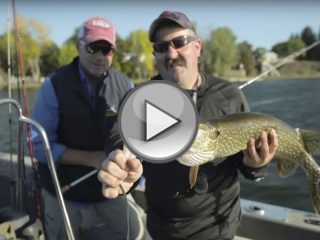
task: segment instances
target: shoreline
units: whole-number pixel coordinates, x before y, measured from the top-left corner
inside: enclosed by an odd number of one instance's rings
[[[274,81],[277,80],[320,80],[320,74],[316,75],[304,76],[291,75],[293,76],[285,76],[269,77],[259,78],[255,81],[270,80]],[[252,76],[254,77],[238,78],[232,78],[234,77],[228,78],[221,78],[232,82],[246,82],[251,80],[257,77],[258,76]]]
[[[319,75],[305,76],[296,76],[298,75],[292,76],[267,77],[255,80],[257,81],[266,81],[270,80],[274,81],[279,80],[320,80],[320,73]],[[221,78],[231,82],[245,82],[249,81],[253,79],[258,76],[254,76],[254,77],[238,78],[228,77],[230,78],[223,77],[219,77]],[[28,89],[39,89],[43,82],[26,81],[25,82],[25,87]],[[1,84],[0,85],[0,90],[4,90],[9,88],[7,83],[3,83]],[[18,86],[16,82],[11,84],[11,89],[13,90],[17,90]],[[137,84],[142,83],[148,81],[148,80],[143,81],[139,80],[132,80],[133,82]],[[20,82],[20,87],[21,89],[22,85]]]
[[[262,79],[263,80],[319,80],[320,78],[320,73],[319,75],[305,76],[285,76],[281,77],[283,76],[275,77],[270,77]]]
[[[40,88],[40,87],[42,84],[42,82],[26,81],[25,82],[25,88],[30,89],[36,89]],[[12,90],[16,90],[18,89],[18,85],[15,81],[14,83],[11,83],[11,88]],[[8,89],[8,84],[6,83],[2,84],[0,84],[0,90]],[[22,84],[20,82],[19,87],[20,88],[22,88]]]

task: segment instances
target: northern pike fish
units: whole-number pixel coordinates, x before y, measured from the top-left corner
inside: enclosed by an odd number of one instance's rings
[[[293,175],[298,166],[303,168],[310,182],[311,194],[313,206],[316,213],[320,215],[320,168],[314,159],[311,155],[320,155],[320,130],[311,130],[295,129],[284,122],[272,116],[258,113],[239,113],[227,115],[209,120],[201,120],[199,124],[199,129],[196,137],[190,149],[178,159],[181,164],[195,168],[200,165],[216,159],[229,156],[246,149],[248,140],[252,138],[258,140],[262,131],[268,132],[272,129],[276,130],[278,137],[278,141],[279,145],[275,155],[277,173],[281,177],[287,177]]]

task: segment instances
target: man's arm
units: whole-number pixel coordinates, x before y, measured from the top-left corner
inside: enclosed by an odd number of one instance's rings
[[[50,78],[46,78],[45,82],[44,82],[39,90],[33,109],[32,118],[41,124],[47,134],[54,161],[57,162],[66,149],[66,146],[62,145],[57,142],[57,136],[56,132],[58,127],[59,119],[59,108],[57,98],[54,91]],[[32,139],[35,156],[39,162],[43,163],[47,163],[47,161],[44,149],[42,140],[37,130],[32,129]]]

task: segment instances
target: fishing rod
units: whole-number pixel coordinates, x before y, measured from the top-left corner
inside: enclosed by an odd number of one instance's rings
[[[12,8],[14,24],[15,42],[16,53],[17,61],[17,80],[18,96],[19,102],[21,102],[20,91],[21,90],[23,101],[23,108],[24,116],[29,117],[29,106],[26,88],[24,63],[23,59],[22,48],[20,38],[20,34],[19,23],[17,18],[16,9],[16,1],[12,0]],[[23,198],[25,195],[22,188],[23,188],[24,182],[26,174],[25,173],[24,150],[24,144],[19,144],[18,149],[18,178],[16,198],[18,209],[22,210],[24,202]],[[40,199],[39,176],[37,173],[37,163],[34,157],[33,145],[32,144],[31,130],[29,125],[27,125],[28,147],[33,171],[35,175],[34,178],[35,178],[36,186],[32,191],[34,195],[35,206],[37,211],[36,215],[39,217],[40,215]],[[23,130],[19,128],[19,133]],[[19,138],[22,138],[22,135],[20,134]],[[20,86],[20,81],[21,83],[21,89]]]
[[[25,193],[24,189],[25,173],[25,166],[24,157],[22,153],[23,151],[22,134],[22,124],[18,121],[18,147],[17,152],[18,150],[17,163],[17,179],[15,183],[16,184],[15,201],[15,209],[20,212],[24,211],[25,207],[25,203],[24,199]],[[20,90],[20,83],[19,78],[21,77],[22,81],[24,81],[23,73],[24,69],[23,66],[21,50],[19,38],[19,33],[17,19],[15,11],[15,0],[12,0],[14,30],[15,38],[14,36],[15,44],[15,50],[18,64],[16,65],[17,75],[17,86]],[[18,98],[20,103],[20,91],[18,91]]]
[[[72,229],[71,225],[66,208],[65,204],[60,187],[59,181],[58,179],[52,154],[50,147],[49,141],[46,133],[44,129],[38,122],[27,117],[23,116],[22,109],[18,101],[11,99],[0,99],[0,104],[10,104],[12,105],[17,109],[18,113],[18,118],[19,124],[25,123],[29,125],[33,125],[35,128],[40,134],[42,140],[44,144],[44,148],[47,161],[48,161],[48,165],[53,181],[56,193],[57,193],[58,202],[60,206],[68,237],[69,240],[75,240]],[[19,138],[19,143],[17,144],[23,144],[22,138]]]
[[[97,169],[96,169],[94,170],[93,170],[79,178],[72,182],[62,187],[62,193],[64,193],[68,191],[73,187],[77,185],[88,178],[97,173]]]
[[[98,172],[98,171],[99,170],[95,169],[93,170],[79,178],[68,184],[62,187],[62,193],[64,193],[71,189],[73,187],[77,185],[90,177]],[[130,152],[128,148],[124,145],[123,150],[123,151],[125,155],[126,160],[131,158],[135,158],[136,156]]]
[[[271,68],[265,71],[259,75],[250,80],[244,84],[240,85],[239,88],[240,89],[241,89],[251,84],[257,80],[275,70],[281,66],[287,63],[289,60],[294,59],[307,51],[320,44],[320,39],[312,44],[297,51],[289,55],[277,64],[275,66],[271,66]]]
[[[10,10],[10,0],[8,0],[7,11],[7,30],[8,28],[7,35],[7,64],[8,90],[8,98],[12,99],[11,92],[12,94],[11,83],[11,33]],[[10,160],[10,169],[11,179],[15,178],[14,177],[13,166],[13,154],[12,138],[13,140],[12,131],[13,131],[12,126],[12,109],[10,104],[9,107],[9,122],[8,120],[9,126],[9,140]]]

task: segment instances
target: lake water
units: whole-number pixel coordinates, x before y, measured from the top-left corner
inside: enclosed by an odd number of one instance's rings
[[[251,110],[255,112],[260,112],[272,115],[286,122],[294,127],[301,128],[316,128],[320,129],[320,79],[312,79],[308,80],[296,80],[258,81],[244,88],[243,90],[250,104]],[[308,211],[313,211],[311,201],[308,181],[304,172],[301,168],[292,176],[286,179],[281,179],[276,173],[273,161],[269,167],[268,175],[265,180],[257,183],[241,178],[241,196],[246,199],[255,200],[267,203]],[[0,105],[0,152],[6,152],[10,151],[9,122],[8,105]],[[29,104],[32,107],[36,94],[36,90],[28,90]],[[17,115],[15,109],[12,109],[12,120],[15,127],[17,121],[16,117]],[[0,90],[0,99],[7,98],[8,94],[5,90]],[[16,133],[12,135],[12,143],[14,148],[16,148]],[[15,91],[12,96],[17,100],[17,95]],[[317,162],[320,163],[320,158],[316,158]]]

